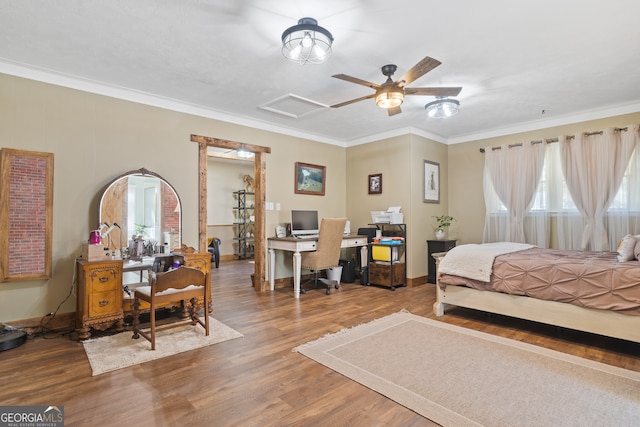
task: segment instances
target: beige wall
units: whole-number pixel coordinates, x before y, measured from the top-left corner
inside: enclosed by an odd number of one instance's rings
[[[46,281],[0,283],[0,321],[12,321],[39,317],[54,310],[63,301],[60,313],[75,312],[75,293],[71,294],[74,275],[74,259],[78,256],[81,242],[87,240],[89,231],[97,226],[99,193],[108,182],[124,172],[144,167],[160,174],[175,187],[183,205],[183,243],[197,247],[198,229],[198,146],[189,139],[194,134],[271,147],[271,154],[266,156],[266,201],[280,204],[280,210],[266,211],[266,232],[268,237],[275,235],[275,226],[289,221],[289,210],[298,208],[317,209],[321,216],[348,216],[354,231],[370,222],[370,211],[385,209],[390,206],[401,206],[408,226],[408,276],[413,279],[427,274],[425,241],[433,236],[433,215],[448,213],[459,219],[450,232],[463,243],[480,242],[484,217],[481,182],[483,155],[477,151],[482,146],[547,137],[639,122],[640,113],[504,137],[449,146],[417,136],[407,135],[349,148],[340,147],[135,103],[0,74],[0,147],[49,152],[55,153],[54,180],[53,279]],[[327,166],[325,197],[293,194],[295,161]],[[423,160],[439,162],[441,167],[441,200],[439,204],[423,203]],[[375,173],[383,173],[383,192],[379,195],[368,195],[367,176]],[[290,258],[279,254],[277,260],[279,277],[290,276]]]
[[[295,209],[318,210],[319,217],[344,217],[346,210],[346,161],[345,148],[336,146],[308,141],[283,135],[279,135],[279,139],[271,144],[272,152],[267,157],[266,202],[280,203],[280,210],[271,210],[266,212],[266,237],[275,237],[275,226],[290,222],[290,210]],[[295,194],[295,162],[302,162],[326,167],[325,196]],[[291,254],[286,255],[280,252],[276,254],[276,278],[292,276]]]
[[[347,148],[347,191],[348,197],[347,214],[352,223],[352,231],[357,231],[357,227],[367,227],[371,222],[370,210],[385,210],[391,206],[401,206],[407,228],[407,277],[412,278],[427,276],[427,259],[426,240],[433,238],[433,215],[440,215],[447,212],[448,195],[447,146],[443,144],[414,135],[406,135],[353,147]],[[424,160],[440,163],[440,180],[441,196],[439,204],[424,203],[424,188],[423,177]],[[382,173],[382,194],[368,195],[368,175]]]
[[[412,142],[411,167],[411,200],[410,223],[408,247],[408,258],[409,262],[408,277],[415,278],[427,276],[428,272],[427,263],[427,240],[434,239],[434,233],[435,221],[432,216],[447,214],[450,194],[448,174],[448,149],[447,145],[414,136]],[[440,163],[440,203],[424,203],[424,160]],[[455,227],[450,231],[455,233]]]
[[[346,183],[348,202],[347,215],[351,223],[352,232],[361,227],[367,227],[371,222],[370,210],[385,210],[391,206],[401,206],[407,222],[410,208],[411,188],[411,172],[409,167],[411,151],[411,137],[408,135],[347,148],[347,178]],[[368,175],[382,173],[382,194],[368,194]]]
[[[54,153],[53,260],[53,278],[47,281],[0,283],[0,321],[11,321],[41,317],[63,303],[58,313],[75,312],[75,291],[72,295],[74,275],[74,260],[79,254],[81,242],[88,240],[89,231],[97,226],[99,193],[108,182],[124,172],[144,167],[161,175],[175,187],[183,205],[183,243],[193,246],[198,245],[198,145],[190,141],[190,135],[195,134],[272,147],[272,154],[266,156],[267,170],[267,199],[281,203],[281,210],[267,213],[267,235],[272,236],[276,224],[286,220],[291,207],[307,207],[320,210],[323,215],[341,216],[346,211],[345,182],[345,149],[324,144],[191,115],[0,74],[0,147],[14,148]],[[294,164],[295,160],[327,166],[327,180],[326,197],[293,195]]]

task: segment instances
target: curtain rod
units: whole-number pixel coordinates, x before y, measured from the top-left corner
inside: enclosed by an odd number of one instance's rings
[[[538,144],[543,142],[548,143],[558,142],[558,137],[553,138],[537,140],[533,140],[529,142],[531,145]],[[583,136],[602,135],[604,131],[595,131],[593,132],[583,132]],[[518,147],[523,145],[523,143],[516,143],[512,144],[508,144],[508,148]],[[615,128],[614,131],[627,131],[627,127],[622,128]],[[491,151],[499,150],[503,147],[500,146],[491,147]],[[566,139],[571,139],[575,138],[575,135],[569,135]],[[481,148],[478,150],[482,153],[485,153],[485,148]]]

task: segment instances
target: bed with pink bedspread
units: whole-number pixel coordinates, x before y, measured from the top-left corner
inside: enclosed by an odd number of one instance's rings
[[[526,246],[498,251],[488,267],[474,264],[475,254],[494,246],[488,245],[462,245],[457,252],[455,247],[450,254],[439,254],[436,258],[438,265],[437,301],[434,305],[435,315],[443,316],[446,305],[457,305],[615,337],[640,342],[640,264],[638,260],[618,262],[616,252],[563,251]]]

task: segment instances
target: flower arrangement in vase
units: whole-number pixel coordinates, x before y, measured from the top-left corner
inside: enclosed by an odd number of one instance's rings
[[[452,222],[456,220],[452,216],[446,215],[433,216],[433,218],[436,219],[437,226],[434,229],[434,233],[437,240],[444,240],[445,236],[446,229],[450,227]]]

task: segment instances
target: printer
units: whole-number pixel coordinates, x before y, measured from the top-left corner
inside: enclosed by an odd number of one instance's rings
[[[371,211],[372,223],[404,224],[403,213],[400,213],[401,206],[396,206],[394,207],[390,207],[385,211]]]

